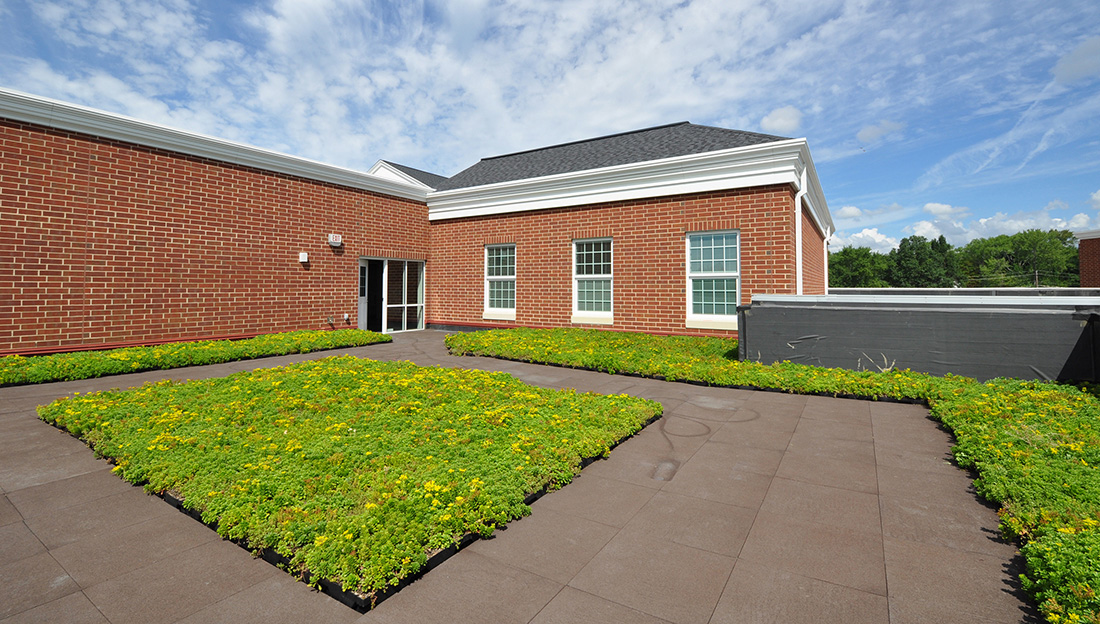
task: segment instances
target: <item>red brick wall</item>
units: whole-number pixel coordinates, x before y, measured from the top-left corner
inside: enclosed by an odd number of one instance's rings
[[[358,256],[369,255],[423,259],[427,257],[427,213],[423,204],[364,191],[26,124],[0,120],[0,320],[0,350],[328,328],[325,318],[332,315],[341,328],[345,311],[352,316],[348,326],[356,327]],[[327,233],[342,233],[345,246],[335,251],[327,245]],[[301,250],[311,255],[308,268],[297,262]]]
[[[807,209],[803,208],[801,213],[802,225],[803,295],[824,295],[826,290],[825,268],[824,235],[816,226]]]
[[[1100,238],[1088,239],[1080,240],[1078,249],[1079,253],[1079,261],[1080,287],[1091,288],[1100,287]]]
[[[428,323],[458,325],[508,325],[499,321],[483,321],[484,268],[483,249],[489,243],[516,243],[516,289],[517,307],[515,324],[534,327],[571,326],[572,296],[572,240],[607,236],[613,239],[613,298],[614,324],[609,329],[686,334],[690,333],[720,335],[727,332],[686,328],[686,232],[739,228],[741,234],[742,304],[749,303],[754,293],[795,293],[793,190],[787,184],[750,189],[527,212],[509,215],[436,221],[430,226],[430,256],[427,268],[427,313]]]

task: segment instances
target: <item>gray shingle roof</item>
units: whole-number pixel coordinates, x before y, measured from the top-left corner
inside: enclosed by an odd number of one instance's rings
[[[437,189],[440,184],[444,183],[447,179],[446,177],[389,161],[383,161],[389,165],[410,176],[433,189]]]
[[[633,163],[643,162],[684,155],[695,154],[784,140],[782,137],[682,122],[487,158],[436,185],[436,190],[450,190]]]

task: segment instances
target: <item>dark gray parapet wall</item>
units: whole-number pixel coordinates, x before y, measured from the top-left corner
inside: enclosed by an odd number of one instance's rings
[[[1015,294],[1002,296],[920,294],[799,296],[777,295],[754,296],[751,305],[739,308],[739,358],[767,363],[786,360],[797,363],[857,370],[909,369],[940,375],[951,373],[987,380],[996,377],[1097,381],[1097,355],[1100,351],[1100,296],[1019,296]]]
[[[1044,297],[1100,297],[1100,289],[1096,288],[1061,287],[1004,287],[1000,288],[829,288],[829,295],[850,295],[871,296],[916,295],[923,296],[938,295],[951,296]]]

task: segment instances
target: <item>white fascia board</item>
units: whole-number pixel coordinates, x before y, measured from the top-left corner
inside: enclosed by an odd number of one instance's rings
[[[765,144],[548,176],[461,189],[428,193],[429,219],[434,221],[665,196],[708,192],[777,184],[788,184],[799,188],[801,172],[809,155],[804,139],[794,139]],[[813,207],[815,211],[825,206],[819,185]],[[809,185],[815,187],[817,180],[814,174]]]
[[[0,88],[0,117],[22,122],[29,123],[162,149],[199,157],[345,186],[422,202],[426,202],[426,189],[400,183],[357,171],[234,142],[179,130],[77,105]]]
[[[805,199],[809,202],[811,217],[827,240],[835,230],[834,226],[815,167],[809,152],[808,144],[805,139],[801,139],[802,143],[802,151],[801,160],[807,172],[807,186]]]

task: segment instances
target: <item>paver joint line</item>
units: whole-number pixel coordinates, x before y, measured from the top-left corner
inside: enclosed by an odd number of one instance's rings
[[[711,579],[718,582],[713,604],[708,605],[706,614],[700,617],[698,621],[724,621],[739,609],[777,609],[775,613],[793,613],[798,611],[801,598],[783,593],[801,587],[812,587],[816,597],[812,613],[823,621],[830,617],[830,609],[848,606],[855,609],[857,603],[847,600],[840,604],[833,605],[826,600],[825,596],[870,596],[864,592],[850,594],[859,590],[829,579],[816,580],[811,576],[805,576],[810,570],[802,568],[787,570],[775,567],[778,562],[774,561],[767,567],[769,574],[788,575],[782,586],[776,586],[774,590],[780,592],[774,596],[759,593],[765,590],[763,586],[749,588],[744,584],[750,579],[743,573],[737,574],[739,567],[761,571],[760,563],[750,563],[740,558],[749,539],[758,540],[753,534],[766,528],[760,508],[769,495],[777,496],[781,493],[776,488],[776,474],[782,474],[787,483],[806,483],[812,485],[811,490],[828,492],[821,487],[836,487],[827,485],[828,481],[817,483],[811,480],[798,481],[798,473],[791,473],[790,469],[780,472],[783,464],[782,459],[789,456],[794,451],[791,445],[794,438],[789,432],[784,440],[778,435],[760,438],[758,443],[773,449],[779,458],[778,463],[760,463],[766,458],[748,446],[736,446],[746,441],[746,431],[757,430],[771,420],[781,429],[785,429],[794,417],[798,423],[807,414],[813,415],[811,411],[824,408],[825,421],[818,417],[814,419],[815,425],[806,431],[829,431],[836,435],[857,434],[856,429],[845,429],[844,425],[835,426],[820,424],[834,419],[840,422],[850,422],[843,411],[846,407],[828,403],[833,397],[824,395],[820,398],[811,397],[810,402],[785,400],[774,404],[777,411],[770,411],[768,397],[776,394],[758,392],[751,395],[744,395],[741,400],[748,401],[750,406],[745,408],[755,411],[760,417],[744,421],[738,426],[751,427],[739,434],[733,433],[736,420],[721,421],[693,418],[692,413],[711,418],[722,418],[721,402],[715,403],[717,411],[713,413],[686,409],[674,417],[699,424],[706,428],[706,433],[701,427],[695,435],[677,436],[673,431],[687,434],[695,431],[694,426],[673,430],[667,428],[675,415],[669,413],[657,429],[644,429],[633,437],[628,449],[623,441],[608,461],[590,464],[582,474],[581,478],[561,492],[561,496],[573,491],[572,498],[602,480],[582,478],[596,468],[601,468],[591,475],[603,474],[610,484],[620,484],[625,488],[631,481],[623,479],[628,475],[623,468],[634,470],[643,467],[642,463],[632,464],[621,460],[629,457],[648,462],[647,489],[637,485],[630,486],[638,489],[638,495],[648,492],[647,501],[662,492],[667,492],[666,496],[689,496],[707,505],[729,504],[715,502],[699,497],[705,490],[686,490],[682,487],[692,476],[691,471],[698,473],[696,466],[702,466],[702,461],[713,465],[709,474],[758,478],[766,480],[766,486],[757,500],[744,507],[746,513],[752,514],[743,541],[738,545],[731,543],[723,548],[735,548],[733,564],[719,579]],[[925,621],[930,621],[953,607],[960,614],[974,614],[975,608],[985,609],[989,613],[1029,613],[1034,609],[1023,601],[1018,594],[1007,594],[1005,587],[1016,589],[1010,578],[1004,578],[1019,565],[1018,558],[1003,559],[1005,553],[1014,548],[1006,543],[1001,555],[993,554],[999,551],[993,548],[981,553],[922,542],[914,542],[885,537],[886,533],[892,530],[885,515],[885,498],[891,495],[891,487],[904,486],[905,481],[898,480],[905,473],[900,469],[888,469],[885,474],[882,462],[886,460],[879,438],[886,433],[877,430],[886,421],[878,422],[886,412],[876,411],[872,408],[872,417],[868,423],[872,443],[873,478],[878,487],[878,493],[863,493],[858,496],[873,495],[878,499],[877,509],[878,517],[876,534],[879,541],[877,560],[881,562],[885,569],[883,591],[880,603],[868,598],[859,604],[867,610],[862,621],[875,622],[889,622],[892,614],[907,617],[922,613],[926,614]],[[438,365],[449,367],[505,369],[521,378],[533,375],[542,377],[538,385],[562,386],[563,380],[572,379],[579,384],[590,378],[592,382],[583,382],[584,386],[595,387],[608,383],[605,373],[598,373],[570,367],[556,367],[565,370],[577,371],[565,377],[545,374],[551,368],[518,360],[492,360],[485,358],[471,358],[466,360],[449,354],[443,346],[440,332],[425,331],[414,334],[398,334],[392,343],[360,348],[341,350],[362,357],[391,360],[402,359],[414,361],[421,364]],[[12,407],[11,416],[5,416],[5,422],[35,422],[42,425],[33,415],[33,404],[50,398],[53,392],[77,389],[83,392],[109,384],[113,386],[124,385],[131,379],[150,379],[149,372],[130,377],[113,377],[108,380],[91,380],[83,382],[58,382],[65,385],[50,384],[31,387],[12,387],[0,389],[0,401]],[[952,488],[947,497],[953,505],[965,505],[968,510],[960,522],[964,522],[968,519],[986,517],[987,526],[971,529],[972,533],[987,532],[986,536],[996,534],[996,518],[994,512],[984,505],[980,505],[972,493],[954,492],[955,482],[964,482],[971,477],[959,478],[938,477],[931,480],[923,479],[923,485],[914,493],[924,496],[944,496],[943,488]],[[624,544],[623,540],[639,539],[636,530],[640,525],[642,509],[649,503],[645,503],[631,511],[618,521],[616,526],[606,525],[613,532],[611,540],[596,552],[585,551],[582,556],[590,558],[569,565],[573,566],[580,565],[582,569],[600,555],[603,567],[615,564],[617,551],[609,550],[611,544]],[[448,575],[428,574],[419,580],[415,586],[406,587],[402,594],[401,609],[417,604],[425,606],[431,603],[433,595],[450,595],[443,587],[446,583],[462,582]],[[964,596],[950,596],[938,595],[932,598],[937,601],[935,605],[928,603],[929,598],[924,597],[919,581],[920,576],[912,572],[926,569],[938,575],[940,582],[951,583],[954,578],[960,579],[955,585],[964,585],[970,589]],[[634,386],[626,389],[628,393],[644,397],[660,395],[664,401],[681,401],[668,397],[682,396],[687,406],[689,384],[675,384],[647,387],[648,379],[642,376],[624,377],[626,379],[638,379]],[[526,622],[541,616],[550,618],[550,605],[552,601],[559,614],[563,600],[569,597],[576,599],[578,595],[575,589],[567,590],[559,583],[547,599],[530,612],[513,613],[518,619],[512,620]],[[177,369],[165,372],[165,378],[201,378],[205,376],[218,375],[229,369],[235,371],[247,368],[258,368],[268,362],[256,362],[254,367],[246,361],[191,369]],[[652,437],[648,443],[641,439],[644,431],[653,431],[662,436],[670,449],[677,448],[674,444],[698,438],[703,440],[702,445],[692,444],[685,448],[685,454],[673,456],[654,447]],[[649,524],[648,531],[656,530],[657,539],[670,540],[668,544],[679,544],[678,548],[697,549],[701,556],[709,551],[702,550],[683,534],[663,533],[659,525]],[[714,462],[723,457],[733,457],[738,464],[746,462],[755,453],[757,457],[755,470],[765,470],[766,474],[739,473],[731,463],[725,468]],[[971,574],[971,570],[952,567],[962,562],[975,561],[975,556],[984,559],[983,569],[989,570],[992,563],[999,573],[976,575]],[[520,541],[521,532],[501,531],[494,543],[494,549],[514,548]],[[379,605],[378,610],[363,616],[365,621],[394,616],[396,607],[391,600]],[[464,612],[459,604],[440,610],[435,616],[442,621],[462,619]],[[624,609],[632,609],[635,614],[640,612],[655,616],[644,604],[620,601],[615,602]],[[815,454],[799,455],[804,460],[790,467],[813,472]],[[316,601],[332,599],[309,591],[294,598],[312,604]],[[905,547],[904,552],[909,552],[912,559],[897,560],[898,552],[892,553],[887,543]],[[100,606],[95,604],[81,587],[76,592],[89,601],[104,619],[110,619]],[[911,514],[905,518],[909,522],[936,522],[936,516],[916,516]],[[286,358],[291,361],[326,357],[322,352]],[[654,607],[668,615],[679,611],[673,604]],[[282,614],[271,614],[272,621],[288,621],[291,616]],[[75,474],[48,475],[50,482],[71,477]],[[727,447],[730,451],[717,454],[710,450],[700,455],[703,449]],[[451,557],[450,562],[464,561],[474,554],[466,555],[464,550],[458,557]],[[26,523],[21,511],[16,506],[14,510],[17,518],[10,521]],[[17,574],[21,560],[3,568]],[[919,452],[938,452],[934,445],[922,445]],[[740,392],[760,389],[730,388],[719,388],[714,391],[733,390]],[[47,550],[58,568],[68,574],[67,570],[53,556],[52,552]],[[921,475],[911,473],[906,481],[921,480]],[[229,601],[223,596],[216,601],[216,605],[228,605]],[[787,522],[796,521],[790,526],[797,526],[798,517],[784,517]],[[837,510],[836,519],[844,518],[848,511]],[[479,612],[483,617],[488,611],[469,612],[475,621]],[[919,433],[929,421],[926,420],[913,430]],[[676,464],[674,470],[667,466],[662,469],[662,461]],[[845,464],[830,464],[834,470],[842,470]],[[607,596],[593,597],[589,600],[607,601]],[[24,483],[31,482],[26,474],[18,477]],[[797,504],[793,507],[782,505],[775,509],[797,509]],[[791,491],[801,491],[802,486],[786,488]],[[772,611],[761,611],[755,615],[762,617]],[[4,591],[0,588],[0,604],[4,601]],[[685,389],[668,393],[668,389],[677,387]],[[609,588],[615,584],[615,579],[607,579]],[[903,462],[891,461],[890,465],[907,465]],[[933,553],[942,553],[931,557],[930,562],[923,561]],[[784,414],[777,420],[769,414]],[[711,440],[716,436],[722,437],[722,442]],[[672,514],[671,519],[682,518],[682,515]],[[675,501],[667,500],[661,503],[666,506]],[[761,553],[759,542],[753,549]],[[647,604],[656,605],[650,596]],[[894,439],[900,442],[904,439],[895,435]],[[414,612],[425,613],[417,606]],[[700,531],[706,527],[698,527],[691,530]],[[510,556],[523,556],[522,551]],[[0,475],[4,474],[4,468],[0,465]],[[485,600],[487,596],[478,596],[478,600]],[[945,438],[943,443],[949,445],[949,439]],[[739,509],[742,507],[726,507],[726,509]],[[862,492],[858,488],[847,491]],[[911,535],[919,539],[921,533]],[[206,607],[214,609],[213,613],[221,607]],[[48,598],[47,594],[42,594],[42,599]],[[663,475],[664,480],[654,479]],[[737,501],[745,504],[748,499]],[[908,401],[896,403],[920,403]],[[844,444],[840,444],[837,449],[844,448]],[[786,395],[789,393],[781,392],[777,395]],[[74,469],[81,470],[79,466],[74,465]],[[691,612],[698,614],[698,608]],[[652,518],[645,522],[653,523]],[[25,431],[34,431],[33,427]],[[607,468],[614,468],[610,473]],[[703,506],[700,510],[710,508]],[[5,499],[9,492],[5,491]],[[740,589],[734,588],[735,583]]]

